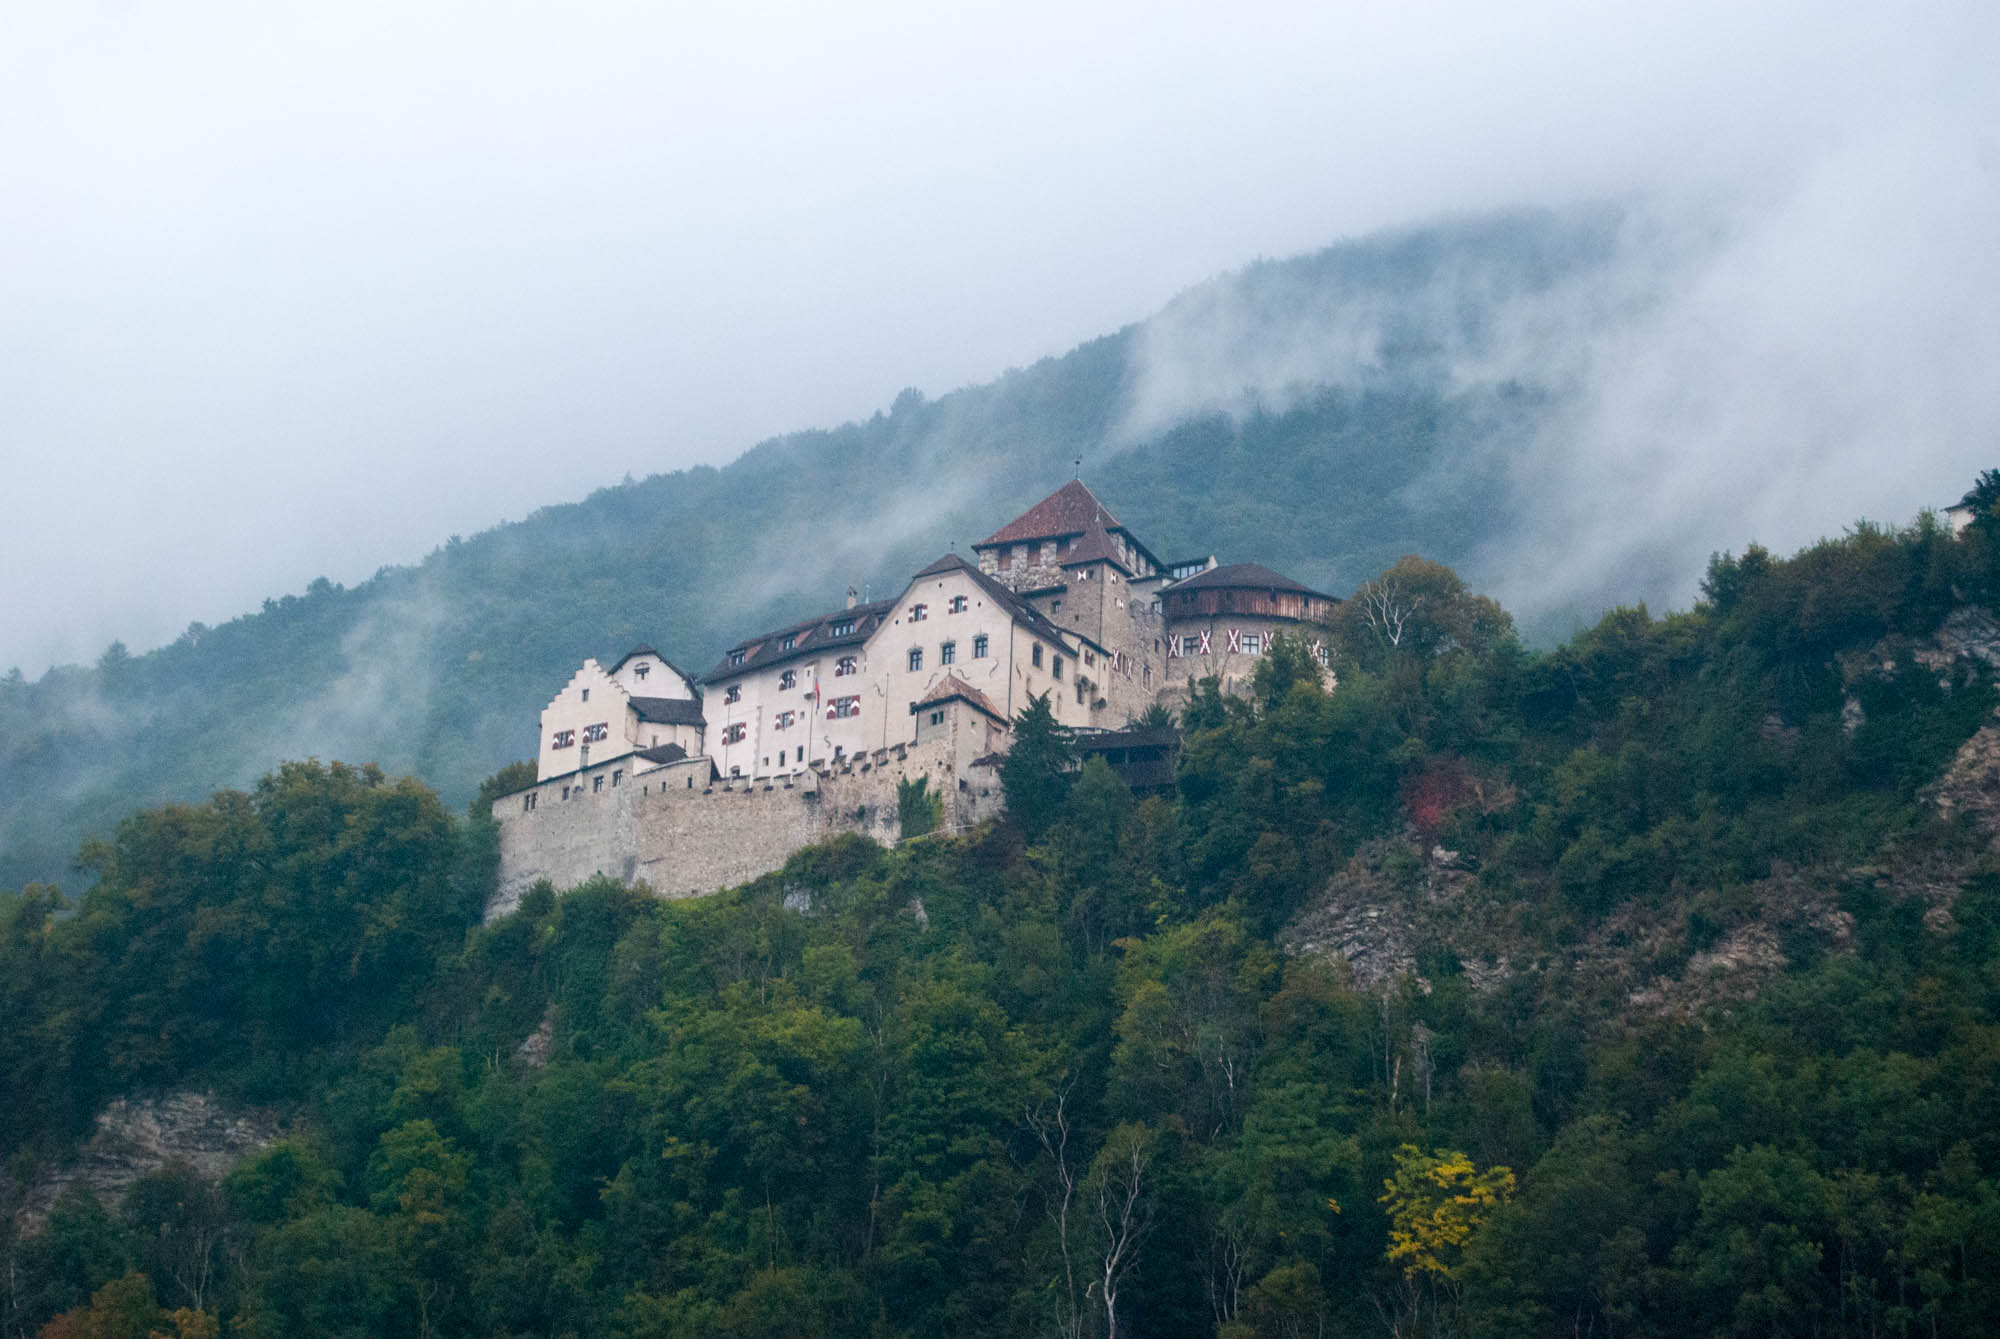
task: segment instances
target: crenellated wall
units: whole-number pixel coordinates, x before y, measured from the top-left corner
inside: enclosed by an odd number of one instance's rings
[[[843,832],[859,833],[889,845],[899,840],[898,783],[924,775],[943,800],[945,826],[958,830],[999,813],[1003,805],[996,767],[976,763],[988,741],[980,714],[960,705],[948,726],[929,739],[845,757],[839,765],[750,780],[714,780],[709,759],[700,758],[613,780],[611,764],[554,779],[494,801],[493,815],[499,830],[500,874],[495,896],[485,912],[489,921],[514,911],[526,891],[543,878],[563,890],[599,874],[646,885],[663,897],[693,896],[742,883],[778,869],[799,849]]]

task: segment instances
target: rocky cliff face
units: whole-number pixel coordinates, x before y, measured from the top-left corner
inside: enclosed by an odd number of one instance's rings
[[[97,1117],[94,1130],[69,1165],[46,1172],[29,1185],[15,1214],[15,1228],[24,1234],[39,1230],[58,1197],[72,1184],[83,1184],[107,1207],[115,1207],[136,1182],[175,1162],[185,1162],[205,1178],[219,1180],[244,1158],[278,1141],[282,1132],[278,1119],[267,1110],[226,1108],[208,1093],[181,1092],[159,1097],[115,1100]]]

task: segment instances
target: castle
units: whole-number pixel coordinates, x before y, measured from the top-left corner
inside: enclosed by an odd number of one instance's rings
[[[1190,682],[1214,676],[1226,691],[1241,691],[1274,636],[1294,630],[1327,662],[1324,628],[1337,601],[1257,564],[1218,565],[1214,557],[1164,563],[1079,481],[1070,482],[972,548],[974,561],[951,552],[918,571],[895,599],[858,603],[851,589],[844,607],[737,643],[698,682],[650,646],[638,646],[609,668],[588,659],[542,713],[536,782],[493,802],[502,865],[490,916],[507,913],[538,879],[567,887],[600,872],[646,884],[665,897],[703,893],[772,871],[800,847],[847,830],[890,842],[900,838],[899,787],[922,779],[948,830],[965,827],[1001,810],[998,763],[1008,748],[1013,721],[1032,698],[1046,694],[1057,720],[1104,747],[1145,743],[1125,730],[1153,704],[1179,705]]]

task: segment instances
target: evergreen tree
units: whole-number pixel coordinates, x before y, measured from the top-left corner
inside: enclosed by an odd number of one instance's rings
[[[1010,816],[1030,842],[1039,841],[1059,814],[1071,788],[1076,757],[1072,730],[1055,719],[1048,692],[1032,697],[1014,722],[1014,741],[1000,768]]]

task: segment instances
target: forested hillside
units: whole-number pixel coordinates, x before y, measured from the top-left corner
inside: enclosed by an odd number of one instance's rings
[[[1607,214],[1490,217],[1375,237],[1295,260],[1260,264],[1186,294],[1151,320],[980,386],[929,399],[910,391],[869,421],[767,441],[728,466],[647,477],[444,546],[416,567],[388,569],[351,590],[322,581],[217,628],[191,627],[175,644],[138,656],[114,646],[96,665],[0,679],[0,884],[71,877],[68,858],[84,835],[103,835],[135,805],[202,798],[218,786],[245,786],[285,758],[340,757],[416,773],[459,806],[484,775],[531,751],[536,714],[584,656],[614,657],[643,639],[698,674],[729,641],[836,603],[850,583],[881,596],[955,542],[962,549],[1070,476],[1079,458],[1106,504],[1167,557],[1206,554],[1262,562],[1324,589],[1343,592],[1407,551],[1464,567],[1510,526],[1505,487],[1514,454],[1576,390],[1572,379],[1520,353],[1523,328],[1579,341],[1585,332],[1552,316],[1605,289],[1620,219]]]
[[[1755,548],[1713,562],[1697,608],[1662,618],[1624,607],[1552,652],[1524,650],[1504,613],[1435,563],[1399,562],[1370,591],[1407,614],[1393,642],[1350,600],[1330,694],[1300,648],[1279,644],[1246,700],[1195,693],[1171,795],[1135,799],[1102,764],[1067,771],[1047,730],[1007,769],[1011,822],[885,850],[853,838],[801,852],[782,872],[718,896],[667,904],[611,883],[532,893],[514,916],[479,926],[492,834],[414,783],[342,766],[291,764],[244,793],[140,812],[83,857],[96,882],[75,903],[37,886],[0,903],[0,1128],[15,1192],[48,1169],[111,1095],[194,1088],[273,1109],[288,1133],[215,1184],[169,1166],[109,1205],[69,1192],[39,1233],[5,1242],[4,1335],[1226,1336],[1375,1335],[1977,1335],[2000,1307],[2000,749],[1990,657],[2000,656],[2000,475],[1986,476],[1970,531],[1858,529],[1785,560]],[[1343,954],[1304,946],[1345,914]]]

